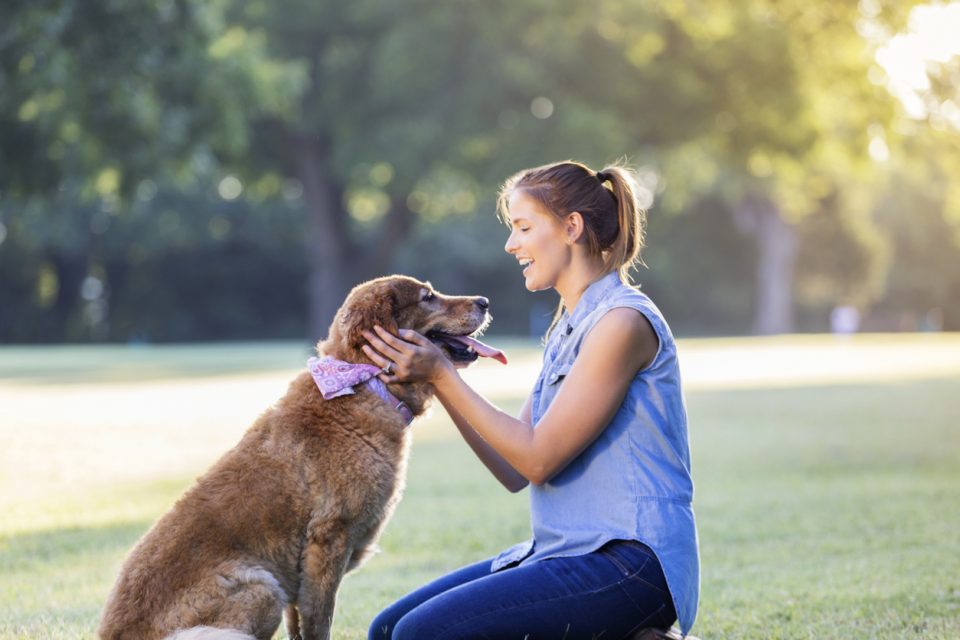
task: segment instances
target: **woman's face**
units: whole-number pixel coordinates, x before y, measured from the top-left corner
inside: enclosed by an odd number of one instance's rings
[[[554,287],[561,272],[569,264],[571,253],[560,222],[536,201],[518,189],[511,195],[508,205],[511,232],[504,248],[506,252],[514,256],[521,265],[526,288],[531,291],[538,291]]]

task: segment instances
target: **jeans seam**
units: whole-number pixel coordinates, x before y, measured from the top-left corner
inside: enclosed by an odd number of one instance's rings
[[[641,629],[649,628],[649,624],[654,617],[660,615],[666,607],[666,604],[661,604],[656,610],[651,613],[630,630],[626,637],[628,637],[634,634]],[[634,600],[627,594],[628,599],[629,597],[632,602]],[[657,628],[662,628],[658,626]]]
[[[635,576],[628,579],[626,579],[617,584],[621,586],[629,582],[636,581],[654,590],[663,597],[668,599],[671,598],[671,594],[658,586],[639,576]],[[636,605],[636,602],[625,588],[624,591],[629,599]]]
[[[652,583],[640,576],[633,576],[628,580],[634,580],[638,581],[662,594],[666,596],[670,596],[669,592],[658,586]]]

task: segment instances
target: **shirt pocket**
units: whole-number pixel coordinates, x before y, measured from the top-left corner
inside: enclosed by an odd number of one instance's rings
[[[565,378],[571,368],[571,364],[560,364],[549,367],[546,372],[545,370],[540,390],[535,400],[533,412],[534,424],[538,423],[540,419],[546,412],[561,387],[561,383]]]

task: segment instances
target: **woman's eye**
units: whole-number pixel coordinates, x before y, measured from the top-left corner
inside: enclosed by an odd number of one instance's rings
[[[529,228],[527,227],[521,227],[518,229],[522,232],[525,232],[529,230]]]

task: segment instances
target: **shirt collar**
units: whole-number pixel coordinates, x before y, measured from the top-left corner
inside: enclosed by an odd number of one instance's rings
[[[565,308],[561,320],[560,327],[566,334],[570,334],[585,317],[598,306],[598,305],[613,289],[622,284],[617,270],[613,270],[593,282],[586,288],[575,306],[572,317]]]

